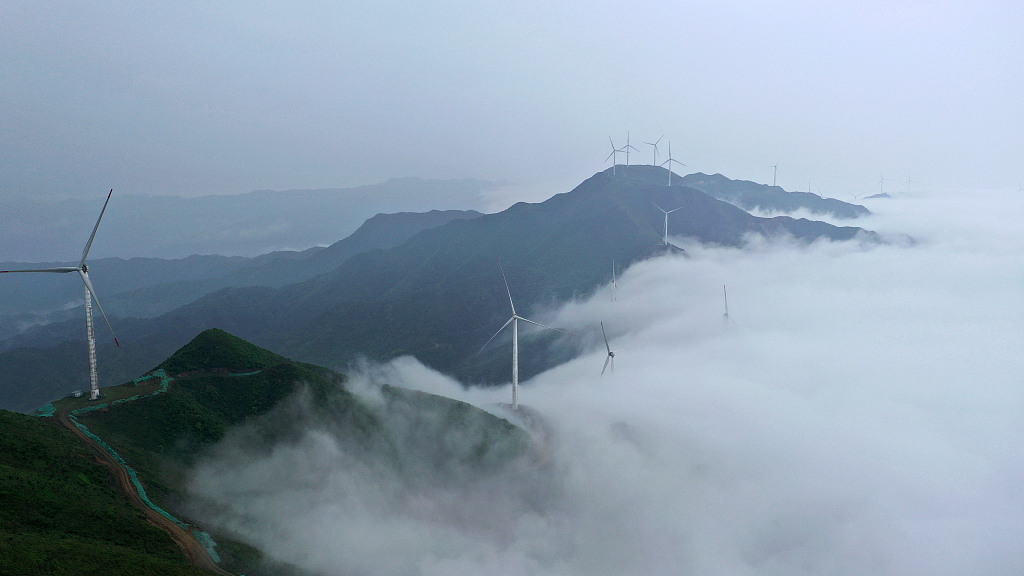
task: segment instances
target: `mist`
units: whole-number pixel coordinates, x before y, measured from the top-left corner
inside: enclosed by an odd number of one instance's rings
[[[578,332],[579,357],[523,383],[519,398],[544,424],[535,429],[535,450],[491,475],[455,470],[448,476],[397,477],[391,469],[353,465],[354,456],[331,431],[313,424],[298,440],[258,454],[238,449],[245,436],[234,435],[193,473],[192,497],[221,502],[198,519],[258,546],[272,557],[318,574],[1020,574],[1024,569],[1024,459],[1019,448],[1024,440],[1024,232],[1016,220],[1024,211],[1024,197],[1003,192],[979,191],[966,194],[924,192],[869,204],[875,215],[857,223],[891,238],[912,237],[915,241],[875,245],[821,242],[809,245],[752,238],[744,250],[686,245],[688,254],[640,262],[622,273],[614,301],[608,288],[554,310],[530,310],[539,321]],[[509,388],[470,388],[407,357],[386,364],[362,366],[350,373],[350,387],[372,401],[378,385],[385,383],[450,396],[501,415]],[[599,376],[606,354],[598,322],[604,321],[615,356],[615,371]],[[722,285],[728,285],[729,319],[723,317]]]

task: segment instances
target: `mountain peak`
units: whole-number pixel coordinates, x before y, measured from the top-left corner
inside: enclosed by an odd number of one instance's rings
[[[259,347],[220,329],[209,329],[200,333],[189,343],[176,352],[159,366],[172,375],[199,370],[225,370],[237,372],[244,372],[264,369],[288,361],[284,357]]]

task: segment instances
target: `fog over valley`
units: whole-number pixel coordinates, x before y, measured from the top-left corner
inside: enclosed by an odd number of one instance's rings
[[[809,246],[752,239],[748,250],[687,246],[688,256],[666,256],[638,263],[619,276],[614,301],[607,286],[588,298],[526,315],[577,332],[581,356],[523,383],[519,398],[533,415],[534,450],[496,475],[455,468],[455,477],[409,476],[390,468],[360,468],[329,429],[311,426],[299,440],[256,455],[231,448],[232,437],[193,473],[190,490],[197,501],[216,499],[223,507],[197,510],[202,520],[263,548],[276,559],[321,574],[964,574],[1018,574],[1024,567],[1019,535],[1024,532],[1022,380],[1024,233],[1014,220],[1024,207],[1020,195],[981,191],[963,195],[921,193],[875,202],[865,226],[891,236],[910,234],[916,242],[883,245],[819,242]],[[365,364],[351,372],[351,388],[371,396],[382,383],[451,396],[505,416],[510,389],[468,387],[407,357],[383,365]],[[599,376],[606,355],[598,322],[605,322],[616,363],[614,371]],[[723,318],[722,284],[729,286],[729,322]]]
[[[183,2],[148,3],[4,0],[0,25],[0,574],[327,576],[1022,576],[1024,572],[1024,5],[1020,0],[664,1]]]

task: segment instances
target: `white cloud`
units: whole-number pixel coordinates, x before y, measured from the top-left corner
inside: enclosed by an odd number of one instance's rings
[[[547,463],[517,466],[506,479],[467,477],[464,482],[412,489],[396,479],[352,465],[335,440],[313,431],[297,446],[282,446],[266,457],[202,470],[195,492],[224,499],[248,520],[248,537],[278,557],[326,574],[964,574],[1019,574],[1024,568],[1024,461],[1019,448],[1024,442],[1024,305],[1024,232],[1014,220],[1024,212],[1024,199],[1011,194],[980,193],[966,198],[941,193],[879,202],[867,226],[885,233],[909,232],[918,244],[869,247],[848,243],[821,243],[806,247],[761,243],[748,250],[690,247],[690,257],[663,258],[634,265],[620,277],[616,302],[601,290],[589,300],[567,304],[550,321],[589,332],[587,353],[524,384],[520,401],[542,415],[552,434],[541,442]],[[469,389],[406,358],[353,375],[355,388],[381,381],[456,397],[492,410],[510,391]],[[597,322],[604,321],[616,354],[616,373],[598,376],[605,356]],[[722,284],[729,285],[731,324],[722,319]],[[230,515],[209,517],[214,524],[230,525]],[[224,491],[243,477],[244,490]]]

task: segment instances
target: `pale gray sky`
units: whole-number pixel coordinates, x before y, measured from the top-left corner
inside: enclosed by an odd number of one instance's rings
[[[621,147],[628,130],[637,149],[630,162],[651,162],[651,147],[640,144],[663,135],[686,171],[720,172],[730,177],[770,182],[777,161],[779,184],[790,189],[820,188],[826,196],[877,190],[883,173],[888,191],[904,189],[909,174],[916,188],[1018,188],[1024,178],[1024,9],[1018,1],[888,1],[562,2],[462,2],[140,3],[7,0],[0,16],[0,197],[43,194],[78,196],[99,194],[112,187],[123,193],[191,195],[273,189],[351,186],[399,176],[470,177],[505,181],[541,190],[540,196],[562,191],[603,168],[610,134]]]

